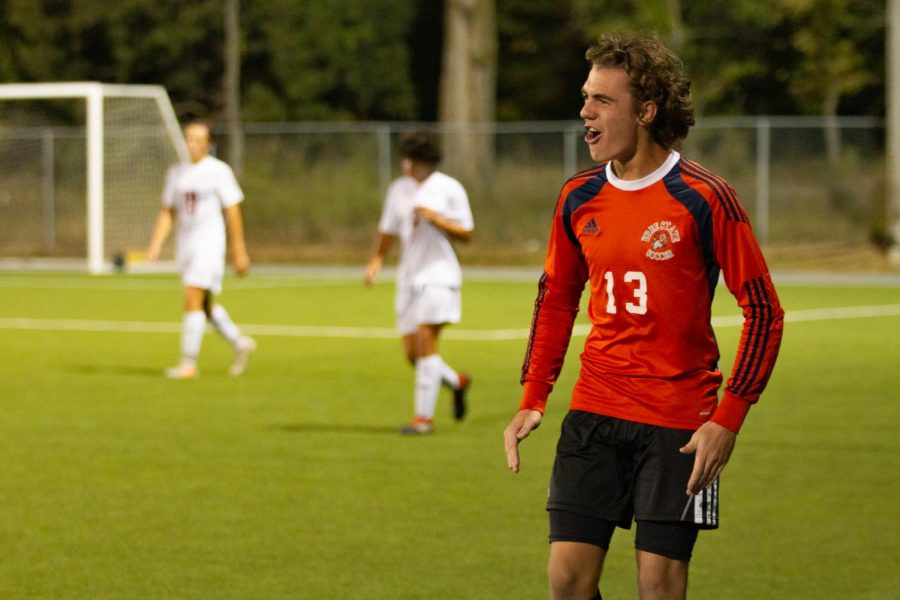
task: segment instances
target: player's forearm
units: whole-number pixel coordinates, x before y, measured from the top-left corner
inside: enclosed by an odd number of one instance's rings
[[[231,244],[232,250],[235,255],[241,255],[245,256],[248,254],[244,237],[242,233],[238,234],[231,234]]]
[[[381,270],[384,258],[393,242],[393,235],[380,232],[375,244],[373,253],[364,271],[364,283],[371,286]]]
[[[473,231],[470,229],[465,229],[453,223],[449,223],[448,226],[443,228],[446,234],[453,239],[462,242],[468,242],[472,239]]]
[[[174,219],[171,209],[164,208],[158,214],[147,250],[148,259],[155,260],[158,256],[165,241],[171,231]]]
[[[472,229],[463,225],[455,220],[448,219],[440,213],[423,206],[417,206],[415,209],[416,218],[428,223],[437,228],[450,238],[457,241],[468,242],[472,236]]]
[[[393,244],[394,236],[390,234],[383,233],[379,233],[373,250],[372,259],[376,259],[382,261],[390,250],[390,249]]]
[[[739,289],[737,296],[744,315],[744,323],[731,375],[726,385],[725,393],[712,420],[737,433],[751,405],[757,401],[767,384],[777,358],[782,337],[784,313],[774,288],[768,275],[764,275],[745,282]]]
[[[240,210],[236,205],[226,210],[226,220],[228,228],[228,232],[232,250],[237,255],[247,255],[242,215]]]
[[[523,362],[521,381],[523,385],[523,403],[521,407],[543,411],[543,405],[556,382],[562,369],[574,326],[575,314],[577,310],[570,312],[546,305],[537,309]]]
[[[440,229],[449,237],[454,240],[464,242],[469,242],[472,237],[473,231],[463,227],[457,223],[449,220],[438,215],[436,215],[431,220],[432,224]]]
[[[520,408],[543,411],[549,394],[553,388],[562,369],[579,308],[580,294],[577,287],[561,286],[545,273],[541,278],[525,357],[523,363],[521,381],[523,385],[523,393]]]
[[[744,321],[739,343],[729,379],[718,407],[712,417],[713,421],[737,434],[751,405],[757,401],[767,384],[777,358],[782,337],[784,313],[761,250],[743,212],[739,212],[737,219],[726,219],[727,210],[714,211],[714,247],[716,254],[716,262],[721,265],[724,281],[741,309]]]

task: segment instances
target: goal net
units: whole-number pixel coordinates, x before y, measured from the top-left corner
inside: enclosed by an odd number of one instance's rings
[[[22,258],[85,259],[88,271],[98,273],[108,270],[116,257],[139,251],[147,245],[160,205],[166,167],[188,157],[181,132],[167,94],[161,86],[85,83],[0,84],[0,258]]]

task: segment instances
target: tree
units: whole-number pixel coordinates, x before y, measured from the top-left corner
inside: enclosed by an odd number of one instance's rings
[[[314,119],[455,120],[441,111],[454,110],[438,90],[443,48],[453,47],[456,56],[467,56],[481,83],[454,87],[464,103],[477,98],[484,115],[463,117],[478,120],[570,119],[578,111],[578,88],[585,74],[584,49],[604,30],[656,30],[684,59],[694,84],[695,106],[700,114],[853,114],[883,116],[885,104],[885,3],[881,0],[585,0],[382,0],[270,0],[241,3],[240,117],[246,122]],[[157,83],[166,87],[181,118],[197,115],[223,118],[227,105],[222,83],[227,43],[222,0],[78,0],[0,0],[0,81],[96,80],[112,83]],[[449,35],[494,18],[497,31],[485,37],[468,37],[475,29],[453,41]],[[499,72],[486,69],[497,55],[503,61]],[[495,113],[488,96],[496,89]]]
[[[416,103],[411,82],[409,51],[404,42],[415,10],[412,0],[373,3],[365,0],[335,0],[327,2],[308,2],[304,0],[270,0],[266,2],[249,3],[245,14],[247,43],[244,109],[244,120],[371,119],[410,119],[416,116]]]
[[[225,38],[224,61],[223,90],[225,122],[228,130],[228,153],[227,160],[239,175],[243,172],[243,135],[240,112],[240,83],[241,63],[239,15],[239,0],[225,0],[224,7]]]
[[[182,3],[171,0],[123,0],[116,2],[33,2],[26,0],[11,0],[0,5],[0,18],[6,33],[0,43],[8,49],[0,54],[11,57],[2,74],[6,81],[76,81],[91,80],[112,83],[159,83],[167,87],[179,115],[206,114],[206,106],[220,104],[216,86],[221,70],[222,13],[215,2]]]
[[[887,226],[890,245],[890,260],[895,265],[900,265],[900,166],[900,106],[900,0],[889,0],[887,45],[889,58],[888,65],[888,120],[887,143],[888,148],[887,191]]]
[[[499,5],[497,17],[499,42],[498,61],[500,67],[497,80],[497,117],[498,121],[576,119],[581,103],[579,91],[587,73],[588,65],[583,57],[586,48],[584,35],[578,24],[571,0],[548,2],[541,0],[507,0]]]
[[[883,22],[864,17],[878,14],[883,18],[884,8],[880,1],[877,6],[871,0],[779,0],[785,15],[793,22],[791,42],[801,58],[793,71],[789,88],[801,108],[806,112],[822,114],[832,124],[826,128],[826,148],[829,161],[836,164],[840,157],[840,143],[839,132],[835,123],[841,99],[846,96],[856,94],[875,80],[875,75],[866,69],[866,58],[857,46],[861,40],[883,29]]]
[[[492,123],[495,119],[496,108],[497,44],[496,9],[494,0],[445,0],[445,32],[439,108],[440,120],[447,128],[444,143],[446,161],[450,169],[459,172],[464,180],[478,192],[487,187],[493,160],[493,136],[486,132],[477,132],[471,125]]]
[[[416,121],[438,121],[438,111],[443,39],[443,1],[416,0],[415,15],[409,25],[405,41],[410,55],[409,72],[413,87],[416,101]]]
[[[241,9],[242,36],[246,44],[240,78],[243,100],[241,108],[243,120],[356,119],[413,119],[417,112],[406,42],[416,0],[396,0],[374,3],[363,0],[271,0],[247,3]],[[0,0],[0,79],[7,81],[95,80],[112,83],[156,83],[167,87],[179,117],[204,116],[222,118],[226,104],[222,82],[225,65],[226,32],[222,0],[119,0],[111,3],[98,0],[64,1]]]

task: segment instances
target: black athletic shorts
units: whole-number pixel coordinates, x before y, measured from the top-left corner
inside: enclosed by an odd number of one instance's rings
[[[699,529],[713,529],[718,527],[718,480],[701,494],[690,497],[684,493],[693,467],[694,455],[680,453],[678,449],[688,442],[693,432],[638,423],[582,411],[573,410],[568,413],[563,422],[552,474],[547,510],[565,511],[611,522],[623,528],[630,528],[632,520],[690,524]]]

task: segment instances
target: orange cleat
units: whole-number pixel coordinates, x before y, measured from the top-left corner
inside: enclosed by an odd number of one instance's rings
[[[435,428],[434,429],[433,419],[431,418],[417,416],[408,424],[401,429],[401,433],[407,435],[420,435],[433,433]]]

